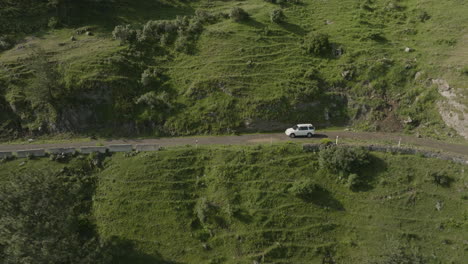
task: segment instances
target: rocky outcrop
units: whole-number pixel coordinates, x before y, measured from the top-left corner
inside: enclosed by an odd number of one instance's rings
[[[437,85],[439,94],[445,99],[438,103],[438,108],[442,118],[446,124],[454,129],[462,136],[468,140],[468,107],[460,103],[459,100],[460,96],[456,89],[450,86],[446,80],[440,79],[433,79],[432,82],[433,84]]]

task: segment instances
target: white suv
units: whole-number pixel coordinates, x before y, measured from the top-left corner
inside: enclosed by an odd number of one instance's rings
[[[315,129],[313,125],[311,124],[299,124],[291,128],[288,128],[285,132],[286,135],[292,138],[294,138],[297,136],[306,136],[310,138],[311,137],[315,134]]]

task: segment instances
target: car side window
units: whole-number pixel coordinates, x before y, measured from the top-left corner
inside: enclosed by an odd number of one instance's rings
[[[313,130],[315,128],[313,126],[309,126],[309,130]]]
[[[299,130],[307,130],[307,127],[300,127]]]

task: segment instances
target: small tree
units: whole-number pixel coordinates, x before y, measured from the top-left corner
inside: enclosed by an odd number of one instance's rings
[[[274,10],[270,13],[270,18],[271,22],[276,23],[280,23],[284,21],[285,17],[284,13],[283,13],[282,9],[279,8]]]
[[[34,106],[48,104],[55,105],[56,100],[58,99],[63,91],[63,87],[61,85],[61,81],[62,77],[56,64],[50,60],[48,56],[44,50],[39,49],[34,51],[33,55],[31,56],[30,69],[33,73],[33,77],[29,85],[25,87],[25,94]]]
[[[229,14],[230,18],[237,22],[244,21],[248,19],[249,18],[249,14],[243,9],[239,7],[235,7],[231,9]]]
[[[305,38],[303,47],[308,54],[320,55],[324,55],[331,52],[331,44],[329,40],[329,36],[326,34],[318,33],[309,33]]]

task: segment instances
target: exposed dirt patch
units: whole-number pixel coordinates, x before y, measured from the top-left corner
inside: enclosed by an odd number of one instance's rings
[[[384,109],[385,114],[385,118],[377,123],[377,128],[379,131],[386,132],[398,132],[402,131],[403,127],[401,120],[395,115],[395,110],[397,109],[398,105],[397,103],[391,103],[389,108]]]
[[[446,124],[454,129],[462,136],[468,139],[468,107],[458,102],[461,96],[461,92],[454,88],[449,86],[448,82],[442,79],[435,79],[431,81],[438,86],[439,95],[440,93],[444,98],[444,100],[438,103],[439,112],[442,118]]]

